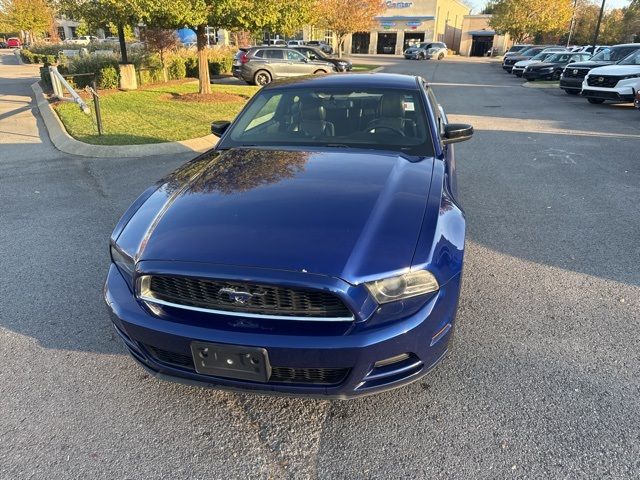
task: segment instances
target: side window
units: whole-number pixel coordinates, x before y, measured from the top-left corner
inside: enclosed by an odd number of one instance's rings
[[[254,53],[254,57],[263,58],[264,54],[264,52],[263,50],[259,50]]]
[[[426,91],[429,104],[433,112],[436,119],[437,125],[437,129],[440,135],[442,135],[444,131],[444,127],[445,121],[441,116],[439,105],[432,90],[427,86],[425,82],[422,82],[423,89]]]
[[[283,54],[283,50],[279,49],[270,49],[264,51],[264,57],[270,59],[282,59],[284,58]]]
[[[296,51],[292,50],[287,50],[286,52],[287,56],[287,60],[291,61],[295,61],[299,62],[303,61],[305,57],[300,53]]]

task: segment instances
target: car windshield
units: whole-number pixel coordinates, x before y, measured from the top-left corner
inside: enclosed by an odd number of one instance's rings
[[[633,47],[604,48],[591,58],[592,61],[604,61],[617,62],[621,60],[638,49],[638,47]]]
[[[552,54],[541,52],[531,58],[531,60],[543,60]]]
[[[572,54],[568,53],[558,53],[552,55],[546,59],[546,62],[555,63],[561,63],[568,62]]]
[[[626,57],[618,63],[620,64],[618,65],[640,65],[640,50],[637,50],[636,52]]]
[[[234,123],[220,148],[248,146],[319,146],[342,148],[363,148],[395,151],[417,156],[432,156],[434,152],[427,117],[420,92],[416,90],[331,88],[290,88],[269,88],[258,93]]]

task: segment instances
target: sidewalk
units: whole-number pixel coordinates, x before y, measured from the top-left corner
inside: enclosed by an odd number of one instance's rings
[[[12,50],[5,50],[0,52],[0,158],[10,159],[19,158],[29,159],[56,156],[59,152],[52,146],[44,126],[34,110],[36,106],[33,100],[30,85],[39,79],[39,67],[35,65],[19,65],[17,60]]]

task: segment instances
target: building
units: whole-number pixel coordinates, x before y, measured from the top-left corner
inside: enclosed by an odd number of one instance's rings
[[[55,24],[57,31],[58,38],[62,41],[70,39],[77,37],[76,32],[79,22],[72,20],[68,19],[63,15],[55,19]]]
[[[496,54],[501,54],[508,50],[513,43],[508,35],[499,35],[488,25],[492,15],[466,15],[463,20],[459,53],[465,56],[484,56],[493,48]]]
[[[360,32],[349,35],[345,42],[344,53],[363,54],[401,54],[405,49],[414,44],[426,41],[437,41],[446,43],[450,49],[457,51],[460,40],[463,18],[470,13],[470,7],[457,0],[414,0],[410,1],[391,0],[385,1],[386,9],[381,15],[375,18],[375,28],[369,32]],[[305,40],[324,40],[336,47],[336,40],[330,31],[308,28],[305,31]]]

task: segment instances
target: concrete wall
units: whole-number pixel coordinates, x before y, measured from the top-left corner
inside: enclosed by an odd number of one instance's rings
[[[456,0],[437,0],[436,9],[435,35],[434,40],[446,43],[449,49],[457,52],[459,48],[461,36],[464,17],[470,15],[470,7]]]
[[[489,21],[492,15],[466,15],[463,20],[460,44],[459,55],[469,56],[471,52],[473,40],[473,37],[470,32],[486,30],[486,31],[490,31],[494,30],[489,26]],[[509,35],[494,35],[493,42],[493,47],[498,49],[498,53],[501,54],[505,52],[513,43]]]

